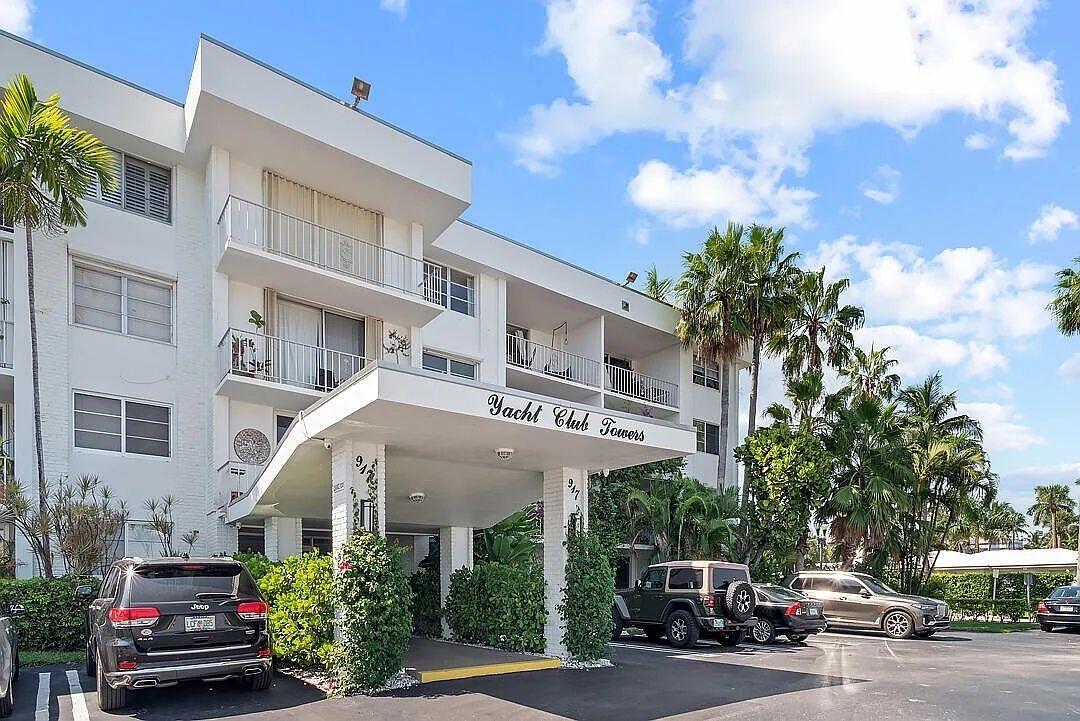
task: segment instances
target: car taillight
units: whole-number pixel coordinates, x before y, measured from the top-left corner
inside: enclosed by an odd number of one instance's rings
[[[267,619],[268,606],[265,602],[259,601],[253,602],[243,602],[238,605],[236,611],[239,617],[246,620],[252,620]]]
[[[269,657],[272,655],[271,649],[268,648],[264,649],[260,649],[257,654],[257,656],[262,658]]]
[[[799,615],[799,612],[802,607],[801,602],[797,601],[791,604],[785,611],[785,616],[794,616]]]
[[[1040,601],[1037,606],[1037,613],[1049,613],[1049,610],[1045,602]]]
[[[129,661],[118,661],[117,665],[117,669],[121,671],[126,671],[135,670],[137,667],[137,662],[128,660]]]
[[[154,625],[158,620],[160,616],[158,609],[153,607],[117,607],[109,610],[108,617],[113,626],[117,628],[137,627]]]
[[[708,608],[712,608],[716,606],[716,598],[711,595],[706,595],[703,599],[703,603],[704,607]]]

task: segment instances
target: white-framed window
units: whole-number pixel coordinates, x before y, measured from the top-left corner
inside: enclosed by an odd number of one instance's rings
[[[171,222],[171,213],[172,173],[170,169],[134,157],[117,150],[109,149],[113,162],[113,166],[116,183],[111,192],[94,182],[88,197],[112,206],[167,223]]]
[[[148,456],[169,457],[171,453],[171,410],[169,406],[132,400],[118,397],[81,392],[75,392],[73,406],[74,447],[78,448]]]
[[[720,386],[720,371],[719,364],[713,361],[703,361],[698,354],[694,354],[693,361],[693,383],[718,390]]]
[[[460,360],[436,353],[423,351],[422,365],[424,369],[476,381],[477,366],[475,362]]]
[[[698,419],[694,419],[693,424],[697,433],[697,451],[715,455],[719,455],[719,425]]]
[[[454,311],[471,316],[476,316],[476,293],[474,276],[459,270],[425,260],[424,265],[424,286],[426,299]]]
[[[81,261],[74,261],[72,272],[72,320],[77,324],[163,342],[172,342],[174,319],[174,288],[172,284]]]

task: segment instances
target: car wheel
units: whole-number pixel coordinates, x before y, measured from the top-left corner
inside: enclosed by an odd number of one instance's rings
[[[808,639],[808,634],[792,633],[794,634],[789,634],[788,639],[790,642],[798,644],[804,643]]]
[[[127,703],[128,689],[125,687],[113,688],[106,681],[102,664],[100,658],[95,658],[97,692],[99,708],[103,711],[107,711],[116,710],[124,707]]]
[[[272,667],[268,667],[264,671],[257,675],[249,676],[245,680],[249,689],[253,691],[260,691],[268,689],[272,683],[273,671]]]
[[[13,712],[14,692],[14,678],[9,680],[7,693],[4,696],[0,697],[0,716],[8,716]]]
[[[914,633],[914,622],[911,616],[907,613],[903,611],[892,611],[886,615],[883,621],[883,629],[890,638],[899,639],[906,639],[911,637]]]
[[[644,628],[644,632],[647,638],[652,641],[659,641],[663,639],[665,632],[664,627],[657,627],[651,626]]]
[[[612,612],[612,624],[611,641],[618,641],[622,635],[624,627],[623,620],[617,611],[613,609]]]
[[[739,629],[738,631],[721,634],[718,640],[721,645],[725,647],[736,647],[744,641],[746,636],[746,631],[743,629]]]
[[[745,622],[752,617],[756,606],[756,596],[753,587],[745,581],[734,581],[728,585],[724,595],[724,606],[730,618],[739,623]]]
[[[776,639],[776,630],[773,624],[769,621],[765,619],[759,619],[751,630],[751,636],[756,643],[763,644],[770,644]]]
[[[1045,632],[1054,632],[1054,626],[1050,624],[1040,624],[1040,629]]]
[[[678,648],[688,648],[696,645],[699,635],[699,631],[696,620],[690,613],[684,610],[675,610],[668,618],[666,626],[666,635],[670,644]]]

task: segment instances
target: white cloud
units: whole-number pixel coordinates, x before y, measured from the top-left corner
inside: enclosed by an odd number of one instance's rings
[[[871,178],[863,182],[860,187],[866,197],[875,202],[882,204],[890,204],[898,198],[900,193],[899,186],[900,172],[888,165],[882,165],[877,168]]]
[[[992,139],[987,135],[983,133],[974,133],[967,136],[964,141],[964,144],[967,149],[974,150],[985,150],[990,148],[993,143]]]
[[[1080,353],[1075,353],[1063,362],[1059,367],[1057,372],[1060,377],[1068,382],[1080,381]]]
[[[628,236],[638,245],[643,246],[648,245],[651,241],[653,226],[647,221],[641,221],[628,228]]]
[[[382,9],[393,13],[403,18],[407,12],[407,8],[408,0],[380,0],[379,4]]]
[[[991,375],[996,371],[1005,369],[1008,365],[1008,360],[995,345],[979,343],[975,341],[969,341],[967,345],[968,360],[964,370],[965,375],[974,378],[985,378]]]
[[[878,348],[889,346],[891,350],[891,355],[898,360],[897,371],[908,383],[917,382],[930,373],[938,369],[958,367],[968,359],[968,349],[964,344],[950,338],[937,338],[924,335],[910,327],[901,325],[867,326],[856,332],[856,342],[860,347],[867,348],[873,345]]]
[[[33,0],[0,0],[0,28],[17,35],[29,37],[32,31],[31,17],[36,8]]]
[[[973,4],[941,0],[841,0],[754,2],[731,0],[693,0],[685,17],[683,46],[664,49],[654,34],[653,7],[645,0],[547,0],[547,32],[541,50],[563,56],[575,95],[533,107],[512,139],[518,162],[535,173],[556,173],[560,159],[616,133],[653,132],[686,144],[690,160],[683,169],[645,161],[631,184],[631,199],[674,225],[719,219],[739,213],[738,220],[810,222],[811,192],[792,183],[790,177],[806,174],[809,164],[808,152],[817,134],[869,123],[889,125],[908,138],[946,114],[959,114],[1002,127],[1010,137],[1003,154],[1015,160],[1043,155],[1068,120],[1055,65],[1033,55],[1026,43],[1040,0],[985,0]],[[673,53],[681,51],[683,61],[675,73]],[[679,190],[690,190],[696,199],[689,203]]]
[[[1060,231],[1067,228],[1076,229],[1080,223],[1080,219],[1075,212],[1055,204],[1051,203],[1041,208],[1039,217],[1029,226],[1028,233],[1029,242],[1036,243],[1043,241],[1051,242],[1057,239]]]
[[[991,454],[997,451],[1024,451],[1036,445],[1044,444],[1045,440],[1033,430],[1022,423],[1023,418],[1011,405],[989,402],[958,403],[958,410],[978,420],[982,425],[984,436],[984,445]]]
[[[999,495],[1012,503],[1020,512],[1025,512],[1034,502],[1033,486],[1051,483],[1062,483],[1071,486],[1075,479],[1080,478],[1080,462],[1067,462],[1055,464],[1023,467],[1001,473],[999,479]]]

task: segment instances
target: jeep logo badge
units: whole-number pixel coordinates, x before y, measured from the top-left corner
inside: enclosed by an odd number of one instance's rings
[[[191,610],[196,611],[200,611],[209,610],[210,606],[207,604],[195,603],[190,606]]]

